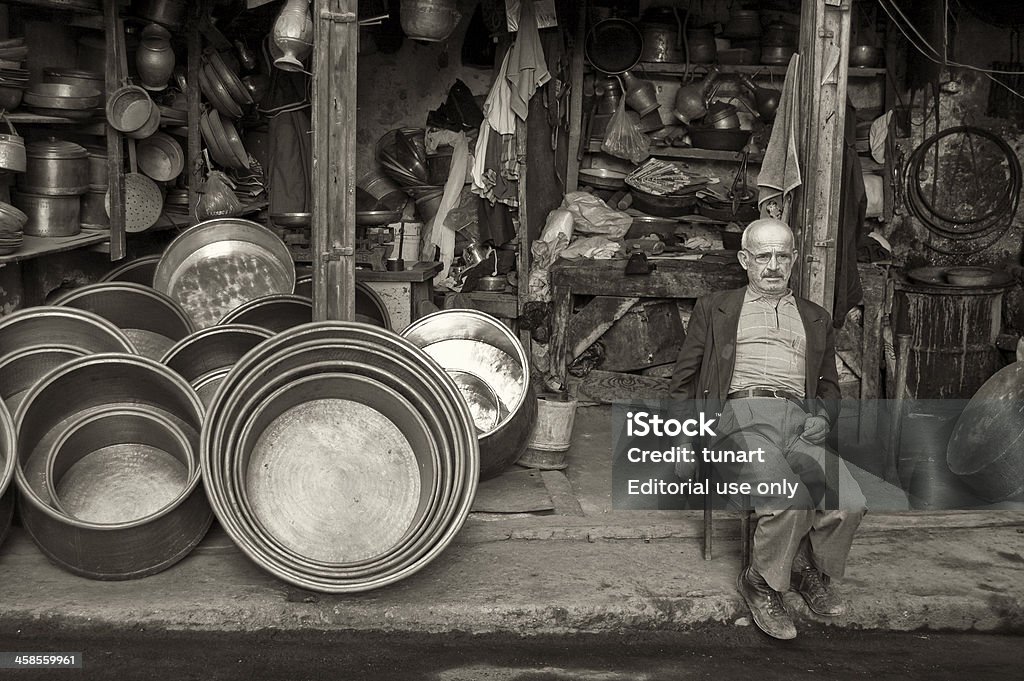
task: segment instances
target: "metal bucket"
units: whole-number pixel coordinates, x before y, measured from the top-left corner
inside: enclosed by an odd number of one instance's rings
[[[239,324],[255,326],[276,333],[313,321],[313,301],[308,297],[292,294],[278,294],[263,297],[244,303],[230,312],[221,320],[220,324]]]
[[[1000,331],[1002,299],[1005,288],[985,287],[975,288],[921,285],[897,280],[894,305],[896,333],[909,333],[912,337],[907,374],[907,393],[919,399],[970,398],[1000,366],[1001,360],[995,341]]]
[[[426,316],[414,322],[402,332],[402,336],[413,342],[447,370],[472,373],[487,383],[500,400],[502,417],[493,429],[480,433],[481,480],[498,475],[522,455],[536,418],[537,406],[530,380],[528,359],[520,341],[511,330],[495,318],[482,312],[470,310],[444,310]]]
[[[444,371],[410,343],[386,331],[358,323],[322,322],[294,328],[269,339],[242,358],[221,385],[210,406],[202,444],[203,475],[214,511],[230,536],[253,560],[277,577],[304,588],[336,593],[364,591],[393,583],[422,569],[448,545],[464,521],[474,498],[479,463],[477,443],[468,408]],[[356,376],[383,385],[389,395],[397,394],[419,413],[415,420],[422,421],[431,443],[429,457],[417,451],[418,460],[436,468],[436,475],[421,479],[418,511],[399,539],[393,530],[390,548],[377,546],[378,554],[361,558],[326,555],[316,559],[290,547],[256,517],[248,495],[243,457],[263,421],[254,415],[268,399],[299,399],[304,392],[298,386],[318,384],[322,375]]]
[[[28,394],[15,415],[18,460],[14,476],[23,501],[20,505],[22,523],[46,556],[73,573],[96,579],[111,580],[143,577],[169,567],[189,553],[204,535],[213,519],[196,470],[176,500],[153,515],[130,522],[101,525],[74,519],[52,507],[47,490],[45,464],[52,445],[63,437],[72,421],[83,415],[117,406],[129,406],[154,412],[172,420],[191,438],[197,436],[203,420],[203,406],[186,381],[152,359],[124,354],[101,354],[73,360],[45,377]]]
[[[105,282],[85,286],[72,290],[55,301],[56,306],[85,310],[99,315],[119,327],[131,341],[141,355],[159,360],[175,343],[190,335],[195,330],[191,320],[184,311],[174,300],[152,288],[140,284],[121,282]]]
[[[161,362],[187,380],[196,391],[204,405],[208,406],[221,382],[238,360],[255,347],[272,336],[271,332],[259,327],[236,324],[230,324],[206,328],[192,334],[175,345],[161,358]]]

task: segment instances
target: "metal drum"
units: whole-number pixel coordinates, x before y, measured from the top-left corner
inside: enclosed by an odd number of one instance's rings
[[[179,495],[151,515],[125,522],[99,523],[76,519],[54,507],[49,491],[47,465],[52,460],[51,451],[71,436],[68,432],[83,427],[75,423],[99,413],[125,408],[149,412],[174,423],[191,443],[198,436],[203,420],[203,405],[188,383],[168,368],[148,358],[124,354],[101,354],[75,359],[45,377],[28,394],[14,415],[18,435],[15,479],[22,498],[21,521],[41,550],[52,560],[73,573],[92,578],[107,580],[138,578],[163,570],[184,557],[201,540],[213,518],[200,482],[199,467],[192,471]],[[105,428],[108,437],[117,437],[121,444],[132,444],[131,431]]]
[[[16,436],[14,424],[11,416],[4,404],[0,402],[0,544],[8,532],[13,517],[14,505],[14,492],[10,487],[14,474],[16,459]]]
[[[946,285],[932,285],[897,279],[894,305],[896,333],[909,333],[912,337],[907,374],[907,392],[918,399],[969,398],[1000,368],[1001,361],[995,341],[1000,330],[1002,301],[1006,286],[965,287]]]
[[[122,282],[104,282],[77,288],[62,296],[54,304],[58,306],[80,309],[95,313],[115,324],[132,342],[141,355],[159,360],[175,343],[194,332],[192,321],[175,301],[150,287],[141,284]]]
[[[274,333],[278,333],[303,324],[307,324],[313,321],[313,301],[308,297],[292,294],[278,294],[263,297],[244,303],[230,312],[221,320],[220,324],[241,324],[259,327]]]
[[[449,372],[471,375],[480,379],[499,400],[500,419],[494,428],[479,431],[481,466],[481,480],[498,475],[522,455],[535,422],[537,407],[531,383],[528,360],[521,343],[511,330],[492,316],[473,310],[444,310],[426,316],[414,322],[401,334],[423,350]],[[469,404],[486,403],[490,396],[475,388],[480,383],[463,381],[458,384]]]
[[[478,447],[470,411],[451,378],[414,345],[387,331],[359,323],[323,322],[296,327],[273,337],[243,356],[224,380],[211,403],[202,435],[202,463],[204,480],[214,511],[225,530],[246,554],[271,574],[303,588],[333,593],[361,592],[396,582],[420,570],[444,550],[464,523],[475,493],[479,469]],[[293,457],[300,441],[322,465],[310,467]],[[389,489],[376,490],[373,471],[388,470]]]
[[[164,355],[160,361],[188,381],[196,391],[205,406],[209,405],[218,386],[238,360],[250,350],[272,336],[266,329],[238,324],[213,326],[196,332],[179,342]]]

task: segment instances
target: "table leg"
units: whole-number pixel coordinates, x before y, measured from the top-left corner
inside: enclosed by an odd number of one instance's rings
[[[566,286],[552,286],[552,305],[550,351],[551,374],[560,387],[564,388],[566,384],[567,371],[566,360],[566,349],[568,325],[571,312],[571,289]]]

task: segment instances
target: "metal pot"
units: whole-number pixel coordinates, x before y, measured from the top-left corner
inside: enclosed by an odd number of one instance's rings
[[[690,127],[689,136],[694,147],[706,149],[732,151],[740,151],[745,147],[750,138],[751,134],[750,130],[732,129],[702,128]]]
[[[723,28],[723,35],[730,38],[750,39],[759,37],[761,34],[761,24],[760,15],[757,10],[731,10],[729,20]]]
[[[0,170],[5,171],[19,173],[25,172],[27,165],[26,150],[23,137],[19,136],[8,118],[4,114],[3,118],[10,130],[10,134],[0,134]]]
[[[796,48],[792,46],[774,46],[764,45],[761,49],[761,63],[768,65],[787,65],[792,57],[796,52]]]
[[[765,28],[761,37],[761,42],[764,48],[772,46],[785,46],[794,47],[797,45],[799,36],[799,27],[781,22],[777,22],[769,25]]]
[[[81,227],[80,217],[81,199],[80,195],[57,195],[37,194],[19,190],[15,195],[15,203],[29,218],[23,230],[24,235],[47,237],[61,237],[72,236],[80,233]]]
[[[689,58],[689,62],[698,64],[715,62],[717,58],[717,50],[713,30],[709,28],[689,28],[685,33]]]
[[[187,0],[138,0],[134,3],[133,14],[139,17],[162,25],[171,29],[176,29],[182,26],[186,17],[188,5]]]
[[[716,102],[709,107],[708,112],[704,118],[704,124],[719,129],[732,129],[739,128],[740,124],[736,107],[732,105],[720,102]]]
[[[106,187],[96,188],[91,186],[89,191],[81,197],[81,204],[79,218],[80,223],[83,228],[94,229],[109,229],[110,225],[109,218],[105,207]]]
[[[457,11],[458,3],[454,0],[402,0],[400,6],[400,18],[401,26],[406,35],[415,40],[430,41],[435,42],[447,39],[455,29],[462,15]]]
[[[9,529],[13,515],[14,507],[14,491],[9,488],[14,475],[16,456],[16,441],[14,424],[12,417],[1,401],[0,404],[0,543],[4,539]]]
[[[641,23],[643,48],[640,61],[660,63],[681,63],[685,61],[685,55],[679,45],[679,33],[677,24],[654,23],[645,21]]]
[[[640,191],[632,191],[633,201],[632,207],[644,213],[659,217],[675,217],[692,214],[696,204],[696,197],[694,192],[679,196],[668,195],[664,196],[659,196]]]
[[[45,460],[50,446],[67,429],[60,424],[84,412],[127,403],[158,412],[179,424],[190,437],[196,437],[202,426],[203,406],[186,381],[152,359],[123,354],[102,354],[73,360],[47,376],[28,393],[14,418],[18,428],[18,462],[15,477],[21,495],[21,521],[45,555],[72,573],[96,579],[111,580],[143,577],[165,569],[185,557],[202,538],[213,519],[196,470],[174,502],[154,514],[133,522],[110,524],[82,522],[51,507],[43,480]]]
[[[206,406],[210,404],[217,387],[239,359],[273,334],[265,329],[237,324],[227,324],[222,326],[209,327],[195,333],[180,341],[163,356],[161,362],[181,376],[190,383]]]
[[[81,195],[89,189],[89,167],[88,152],[81,145],[51,138],[49,140],[31,143],[26,146],[27,163],[25,173],[18,177],[17,186],[21,192],[43,195],[56,196]]]
[[[98,190],[101,188],[105,191],[108,185],[107,153],[106,148],[94,147],[87,148],[89,160],[89,178],[90,190]]]
[[[43,69],[43,82],[49,83],[65,84],[98,91],[100,95],[100,106],[104,106],[106,89],[104,72],[79,69],[68,69],[57,67],[48,67]]]
[[[880,48],[868,45],[859,45],[851,48],[849,58],[849,66],[857,68],[870,68],[875,67],[880,63],[882,56],[882,51]]]

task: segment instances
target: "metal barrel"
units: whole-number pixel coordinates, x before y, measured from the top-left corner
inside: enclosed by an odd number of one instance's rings
[[[150,287],[141,284],[126,282],[104,282],[89,285],[71,290],[55,301],[56,306],[85,310],[99,315],[119,327],[133,343],[140,354],[157,360],[178,341],[195,331],[192,321],[180,306],[174,300]]]
[[[242,324],[256,326],[277,333],[313,321],[313,303],[310,297],[292,294],[274,294],[246,302],[226,314],[219,324]]]
[[[22,523],[45,555],[70,572],[102,581],[143,577],[167,568],[188,554],[204,535],[212,521],[212,514],[200,483],[200,469],[196,467],[178,497],[155,513],[129,522],[93,523],[73,518],[53,507],[46,486],[46,459],[51,448],[64,437],[73,419],[121,405],[154,412],[176,424],[188,438],[197,438],[203,423],[203,405],[187,381],[153,359],[120,353],[107,353],[74,359],[41,379],[20,404],[14,419],[17,432],[15,479],[20,494]]]
[[[332,593],[360,592],[393,583],[419,571],[445,549],[465,521],[474,497],[479,470],[479,452],[471,414],[453,381],[436,363],[409,342],[386,330],[354,322],[319,322],[289,329],[256,347],[237,363],[221,384],[210,406],[202,435],[202,469],[208,495],[218,519],[243,552],[272,575],[303,588]],[[373,492],[375,483],[367,481],[365,493],[393,495],[400,512],[387,511],[388,504],[379,503],[367,522],[360,522],[359,489],[349,487],[347,495],[330,493],[344,465],[368,472],[375,468],[390,471],[386,478],[395,490]],[[311,462],[295,458],[295,439],[323,450],[310,456],[321,480],[312,480],[300,470]],[[282,475],[266,475],[264,464],[286,471],[290,462],[300,473],[286,475],[280,488],[274,484]],[[359,418],[373,426],[374,439],[345,442],[357,437]],[[317,522],[327,519],[346,527],[318,533]],[[304,475],[312,495],[299,495]],[[277,513],[287,514],[294,523],[280,524]],[[352,532],[352,541],[337,546],[345,532]]]
[[[492,316],[479,311],[455,309],[436,312],[413,322],[402,332],[402,336],[417,345],[449,372],[470,374],[482,380],[499,399],[501,417],[496,426],[480,432],[481,480],[497,476],[522,455],[536,420],[537,408],[535,395],[531,385],[528,359],[520,341],[510,329]],[[470,404],[486,404],[488,396],[473,389],[471,381],[459,381],[460,387],[468,392],[464,396]]]

